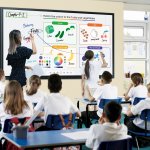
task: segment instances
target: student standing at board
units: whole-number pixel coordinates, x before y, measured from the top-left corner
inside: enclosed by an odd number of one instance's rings
[[[21,32],[18,30],[12,30],[9,35],[9,43],[8,54],[6,60],[8,60],[8,66],[9,64],[12,68],[11,73],[9,79],[10,80],[16,80],[20,83],[22,87],[27,84],[26,83],[25,69],[31,69],[31,67],[25,66],[26,60],[27,59],[29,59],[32,54],[36,54],[37,53],[36,46],[34,41],[34,37],[32,33],[30,34],[30,38],[32,46],[32,49],[22,46],[21,45],[22,38],[21,36]]]
[[[106,62],[104,58],[104,55],[101,51],[100,54],[101,60],[97,61],[94,59],[94,55],[93,51],[89,50],[87,51],[86,51],[84,56],[86,60],[86,62],[82,69],[82,73],[81,71],[82,77],[81,85],[82,89],[82,96],[87,99],[90,99],[88,98],[92,96],[98,85],[99,77],[99,73],[101,68],[103,67],[107,67],[108,64]]]

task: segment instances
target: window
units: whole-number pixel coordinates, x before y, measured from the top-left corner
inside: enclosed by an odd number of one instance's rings
[[[145,12],[143,11],[124,11],[124,20],[128,21],[127,20],[129,21],[130,20],[134,21],[132,20],[137,21],[144,21]]]
[[[141,59],[142,58],[146,58],[146,52],[147,48],[146,44],[148,43],[144,42],[139,42],[125,41],[124,44],[124,58],[137,58]]]
[[[145,83],[147,83],[147,75],[149,68],[149,55],[148,48],[150,44],[148,41],[148,37],[149,33],[148,29],[149,25],[149,22],[144,20],[145,14],[147,15],[147,12],[141,11],[124,11],[124,69],[125,77],[128,78],[129,78],[132,73],[137,72],[141,73],[143,75]]]

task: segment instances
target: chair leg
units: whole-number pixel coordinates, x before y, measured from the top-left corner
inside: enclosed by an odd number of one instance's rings
[[[137,137],[135,137],[135,139],[137,146],[137,150],[139,150],[139,147]]]

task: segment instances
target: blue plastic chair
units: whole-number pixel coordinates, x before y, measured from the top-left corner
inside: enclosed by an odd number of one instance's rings
[[[134,105],[138,104],[141,100],[145,100],[145,98],[139,97],[135,97],[133,101],[133,105]]]
[[[10,119],[6,119],[4,122],[4,126],[3,131],[5,133],[12,133],[12,129],[14,121],[15,120],[17,119],[18,123],[23,124],[25,124],[23,123],[31,117],[18,118],[16,117]]]
[[[145,124],[145,132],[135,132],[131,130],[128,130],[129,133],[134,137],[135,137],[136,142],[137,146],[138,150],[139,149],[138,140],[137,142],[137,137],[150,137],[150,131],[147,130],[147,122],[150,122],[150,109],[146,109],[142,111],[140,115],[140,119],[143,120],[144,120]]]
[[[128,138],[128,139],[119,140],[113,141],[106,141],[101,143],[98,149],[99,150],[132,150],[132,138]]]
[[[120,104],[121,104],[122,98],[118,98],[114,99],[100,99],[99,108],[103,109],[105,105],[111,101],[114,101]]]
[[[53,130],[59,130],[63,128],[64,127],[61,120],[60,115],[48,115],[46,122],[45,126],[46,124],[46,128],[47,127]],[[65,123],[66,125],[69,121],[69,118],[70,114],[64,114],[65,115],[62,115]],[[76,113],[74,113],[73,115],[72,113],[72,118],[71,123],[73,124],[75,121]]]
[[[134,105],[138,104],[141,100],[145,100],[145,98],[139,97],[135,97],[133,101],[133,105]],[[130,120],[134,120],[136,116],[137,117],[139,115],[135,115],[134,117],[134,115],[130,117]]]

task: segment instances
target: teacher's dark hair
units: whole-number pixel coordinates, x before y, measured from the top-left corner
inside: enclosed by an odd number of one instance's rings
[[[21,32],[18,30],[12,30],[9,34],[9,45],[8,52],[9,54],[13,54],[16,53],[16,49],[20,44],[21,46]]]
[[[85,52],[85,58],[87,59],[85,65],[85,69],[84,69],[87,80],[90,76],[89,71],[90,67],[89,62],[94,56],[94,55],[93,51],[89,50]]]
[[[49,89],[51,93],[58,93],[62,88],[62,84],[61,77],[57,74],[51,74],[48,79],[48,89]]]

